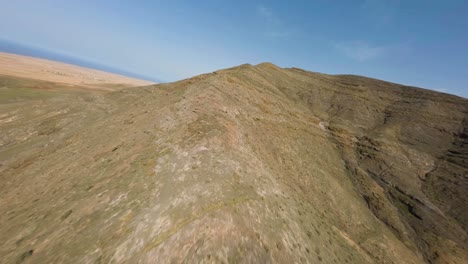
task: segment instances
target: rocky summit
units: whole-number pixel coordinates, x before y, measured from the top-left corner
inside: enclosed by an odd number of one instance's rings
[[[56,83],[9,76],[0,76],[0,263],[468,263],[468,100],[460,97],[358,76],[321,74],[294,68],[280,68],[268,62],[253,66],[248,64],[198,76],[178,82],[109,91],[63,87]]]

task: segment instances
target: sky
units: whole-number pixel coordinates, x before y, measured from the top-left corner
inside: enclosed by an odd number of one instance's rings
[[[255,64],[267,61],[282,67],[297,67],[312,71],[333,74],[356,74],[458,95],[468,98],[468,11],[468,0],[349,0],[268,1],[178,0],[167,1],[149,0],[132,1],[110,0],[55,1],[51,0],[0,0],[0,39],[64,55],[127,72],[137,73],[152,79],[167,82],[246,63]]]

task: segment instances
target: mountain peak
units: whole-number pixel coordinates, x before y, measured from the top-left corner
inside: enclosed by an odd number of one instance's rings
[[[270,62],[263,62],[258,64],[255,66],[262,68],[270,68],[281,69],[281,68],[274,64]]]

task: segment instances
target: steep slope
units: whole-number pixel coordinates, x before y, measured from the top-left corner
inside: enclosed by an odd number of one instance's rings
[[[210,263],[214,262],[245,263],[460,263],[467,262],[467,202],[466,131],[467,99],[356,76],[334,76],[282,68],[266,63],[256,66],[246,65],[199,76],[175,83],[128,89],[107,93],[70,93],[47,97],[29,98],[1,104],[0,188],[0,255],[6,263],[96,262],[133,263]]]

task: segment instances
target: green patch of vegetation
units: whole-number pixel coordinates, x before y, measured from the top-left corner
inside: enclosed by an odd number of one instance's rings
[[[0,87],[0,103],[5,103],[17,101],[21,100],[40,99],[46,98],[50,97],[54,95],[54,92],[50,91],[35,89],[19,87],[15,88],[5,87]]]

